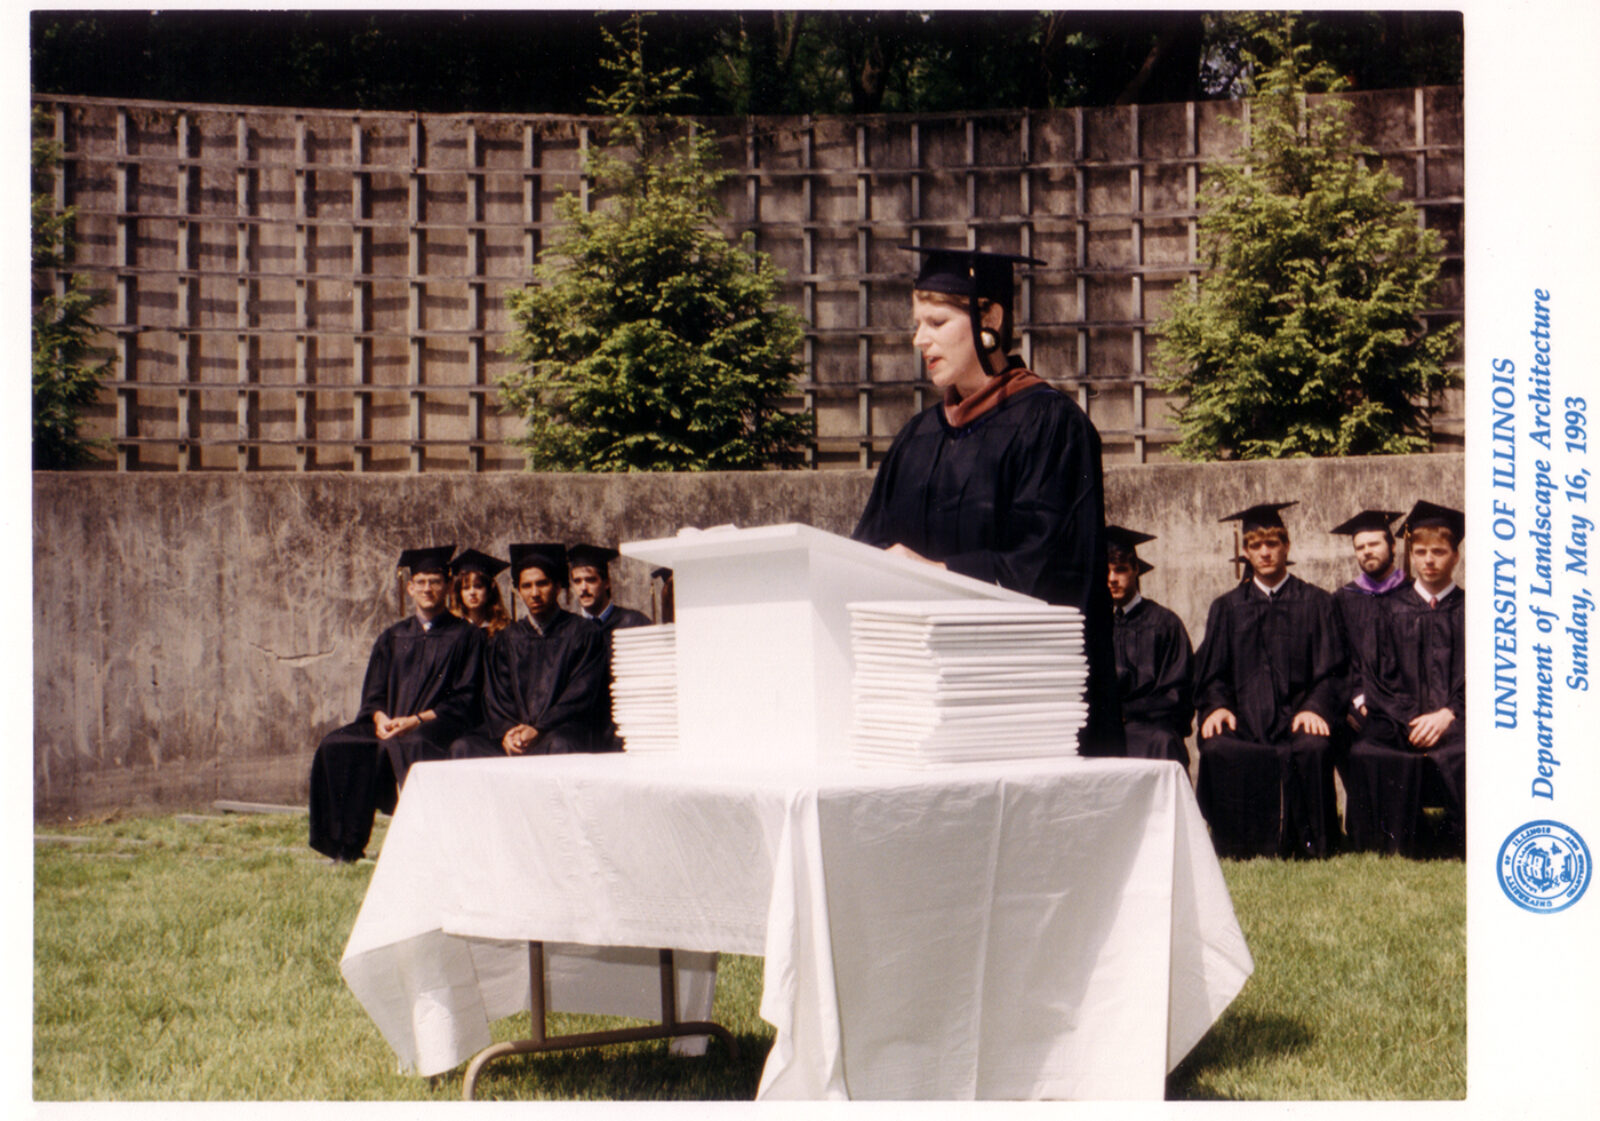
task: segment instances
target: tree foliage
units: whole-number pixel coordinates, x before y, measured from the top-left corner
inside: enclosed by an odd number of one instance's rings
[[[591,213],[576,196],[566,195],[556,203],[565,229],[561,240],[542,255],[535,272],[542,283],[508,297],[516,328],[510,350],[522,367],[501,379],[502,400],[528,422],[521,442],[531,469],[600,471],[752,469],[787,462],[809,433],[811,418],[785,413],[781,406],[801,371],[797,355],[804,333],[797,315],[778,301],[779,278],[771,262],[748,243],[733,244],[716,228],[718,169],[714,143],[666,111],[682,99],[680,72],[651,73],[645,66],[643,29],[636,21],[608,63],[616,82],[599,106],[615,123],[609,146],[590,153],[585,169],[604,201]]]
[[[60,148],[49,136],[49,116],[36,110],[32,117],[31,179],[32,361],[32,460],[34,469],[49,470],[65,469],[91,462],[99,442],[82,437],[79,432],[82,411],[96,400],[102,383],[113,367],[114,359],[102,357],[90,344],[99,330],[92,320],[93,312],[105,302],[105,294],[90,290],[79,274],[73,274],[59,293],[54,286],[55,273],[69,262],[73,245],[74,210],[55,208],[53,188]]]
[[[964,111],[1183,101],[1238,96],[1238,14],[1192,10],[1110,11],[986,9],[977,6],[924,10],[682,10],[643,14],[654,54],[664,67],[681,69],[688,111],[697,116]],[[31,13],[31,72],[36,92],[160,100],[428,112],[583,113],[602,74],[606,32],[620,32],[635,13],[534,7],[517,10],[48,10]],[[1323,11],[1305,18],[1308,43],[1357,89],[1460,83],[1462,13]]]
[[[1430,400],[1455,380],[1445,363],[1456,343],[1456,325],[1429,332],[1421,320],[1440,272],[1442,242],[1436,232],[1421,228],[1413,205],[1396,197],[1400,182],[1354,141],[1339,100],[1309,98],[1310,90],[1336,90],[1342,83],[1329,65],[1310,63],[1306,46],[1293,40],[1293,18],[1266,15],[1258,23],[1259,40],[1247,53],[1253,72],[1247,140],[1234,160],[1209,167],[1199,222],[1203,273],[1195,287],[1178,291],[1158,332],[1156,363],[1160,387],[1188,398],[1175,412],[1182,435],[1175,454],[1190,459],[1397,454],[1428,450]]]

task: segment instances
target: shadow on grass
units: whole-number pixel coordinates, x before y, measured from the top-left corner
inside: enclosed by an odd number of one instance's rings
[[[665,1040],[529,1055],[514,1055],[495,1059],[480,1072],[475,1091],[475,1100],[600,1100],[623,1101],[666,1100],[753,1100],[772,1040],[770,1036],[736,1033],[740,1057],[733,1061],[721,1042],[713,1038],[703,1056],[690,1057],[670,1054]],[[438,1082],[441,1097],[460,1098],[465,1066]]]
[[[1313,1042],[1314,1036],[1308,1024],[1301,1019],[1278,1014],[1237,1013],[1231,1010],[1224,1014],[1166,1080],[1166,1100],[1222,1100],[1228,1096],[1214,1090],[1220,1073],[1258,1066],[1264,1061],[1303,1050]],[[1238,1081],[1248,1083],[1248,1077],[1241,1076]]]
[[[644,1101],[753,1101],[772,1040],[770,1035],[738,1033],[739,1059],[730,1061],[725,1048],[714,1039],[703,1057],[685,1057],[669,1054],[665,1040],[544,1054],[509,1056],[495,1060],[480,1072],[475,1098],[480,1101],[579,1100]],[[1166,1079],[1166,1100],[1225,1100],[1230,1096],[1215,1090],[1219,1082],[1249,1083],[1247,1069],[1309,1047],[1315,1037],[1305,1021],[1277,1014],[1239,1014],[1227,1013]],[[464,1067],[438,1082],[438,1097],[459,1099]],[[1238,1078],[1217,1077],[1238,1071]]]

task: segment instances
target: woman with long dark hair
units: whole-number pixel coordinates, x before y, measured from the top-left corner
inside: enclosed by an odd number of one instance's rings
[[[504,603],[495,577],[509,566],[507,562],[473,549],[463,551],[452,563],[454,575],[446,604],[452,613],[483,629],[487,638],[493,638],[512,621]]]

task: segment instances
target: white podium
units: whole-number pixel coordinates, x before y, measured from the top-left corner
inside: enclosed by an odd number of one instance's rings
[[[1034,598],[797,523],[741,529],[686,530],[671,538],[622,543],[621,554],[674,570],[680,751],[697,760],[722,759],[779,765],[849,762],[852,664],[848,603],[865,601],[981,599],[1038,603]]]

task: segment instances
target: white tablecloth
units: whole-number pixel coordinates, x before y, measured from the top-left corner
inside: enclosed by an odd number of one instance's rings
[[[489,1042],[488,1022],[527,1006],[525,940],[763,955],[762,1015],[778,1029],[759,1097],[917,1099],[1160,1098],[1166,1073],[1191,1049],[1240,989],[1253,968],[1187,778],[1175,763],[1082,759],[900,771],[831,770],[788,773],[697,768],[673,758],[617,755],[424,763],[412,769],[340,967],[406,1068],[428,1075],[453,1068]],[[589,1002],[599,1012],[609,999],[591,970]],[[692,1009],[704,991],[681,994],[680,1009]],[[656,991],[647,964],[640,990]],[[552,1003],[576,1011],[585,997]]]

